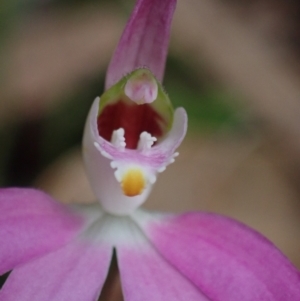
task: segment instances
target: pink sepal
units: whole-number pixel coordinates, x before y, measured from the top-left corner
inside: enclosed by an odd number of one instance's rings
[[[83,226],[83,219],[52,199],[52,198],[40,191],[32,189],[25,189],[11,188],[9,189],[0,189],[0,275],[21,264],[46,253],[54,250],[62,246],[74,238]]]
[[[300,280],[299,273],[283,254],[271,243],[261,235],[248,227],[231,219],[214,214],[200,213],[188,213],[179,216],[162,218],[150,221],[141,224],[146,235],[163,257],[198,287],[210,300],[219,301],[282,301],[300,301]]]
[[[67,301],[91,301],[98,300],[101,290],[106,278],[112,254],[112,248],[107,245],[101,245],[86,241],[81,241],[77,240],[53,252],[14,269],[0,292],[0,300],[3,301]]]
[[[161,82],[163,78],[169,40],[171,23],[176,4],[176,0],[138,0],[115,51],[107,71],[106,82],[106,90],[117,82],[125,75],[140,67],[146,67],[151,70],[158,80]]]

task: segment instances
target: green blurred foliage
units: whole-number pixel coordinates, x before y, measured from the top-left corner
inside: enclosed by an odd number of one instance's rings
[[[196,75],[194,70],[189,67],[182,61],[176,58],[169,57],[167,63],[164,84],[165,88],[168,93],[175,108],[181,106],[185,108],[188,114],[190,130],[196,131],[202,134],[213,134],[223,130],[232,131],[238,131],[244,128],[246,121],[243,117],[243,111],[242,107],[238,105],[238,101],[222,87],[210,79],[205,73],[205,66],[202,73]]]
[[[104,89],[104,84],[105,74],[101,74],[91,81],[87,87],[63,102],[56,110],[47,115],[42,124],[43,128],[44,128],[42,140],[42,164],[46,165],[53,161],[57,157],[70,148],[81,145],[83,130],[87,115],[93,101],[96,97],[101,95]]]

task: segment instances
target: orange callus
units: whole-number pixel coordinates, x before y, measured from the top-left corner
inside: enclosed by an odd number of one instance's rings
[[[142,171],[138,168],[130,168],[124,175],[121,184],[122,189],[124,194],[127,196],[131,197],[139,195],[143,192],[146,183],[144,175]]]

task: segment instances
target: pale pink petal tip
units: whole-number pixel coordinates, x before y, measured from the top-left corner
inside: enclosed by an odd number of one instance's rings
[[[80,231],[84,224],[83,219],[62,205],[54,201],[51,197],[40,191],[32,189],[25,189],[11,188],[9,189],[0,189],[0,275],[25,262],[59,248],[73,239]]]
[[[98,300],[103,285],[107,275],[112,254],[112,248],[106,245],[99,245],[91,243],[87,244],[83,241],[77,241],[70,244],[35,260],[24,264],[12,271],[0,292],[0,300],[3,301],[28,301],[51,301],[60,300],[69,301]]]
[[[109,65],[106,78],[106,90],[127,74],[138,68],[147,67],[155,76],[161,82],[163,78],[164,71],[169,41],[171,23],[176,4],[176,0],[138,0],[132,13]]]
[[[245,226],[233,220],[213,214],[199,213],[189,213],[178,216],[148,220],[144,218],[139,221],[147,237],[164,258],[203,292],[210,300],[233,301],[283,301],[300,301],[300,278],[299,273],[296,269],[288,260],[273,244],[256,232]]]

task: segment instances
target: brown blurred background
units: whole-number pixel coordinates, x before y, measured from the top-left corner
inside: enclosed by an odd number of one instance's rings
[[[190,128],[188,136],[180,148],[180,157],[160,177],[145,207],[150,209],[181,212],[187,210],[200,210],[213,211],[231,216],[257,229],[274,242],[296,265],[300,267],[300,21],[300,5],[298,1],[274,0],[179,0],[173,24],[169,56],[164,84],[175,106],[185,106],[190,116]],[[0,47],[0,186],[34,186],[45,190],[63,202],[90,202],[94,200],[85,176],[80,153],[80,144],[85,118],[93,99],[102,93],[106,67],[131,10],[134,4],[134,0],[91,0],[87,1],[73,0],[40,1],[26,0],[7,0],[1,3]]]

